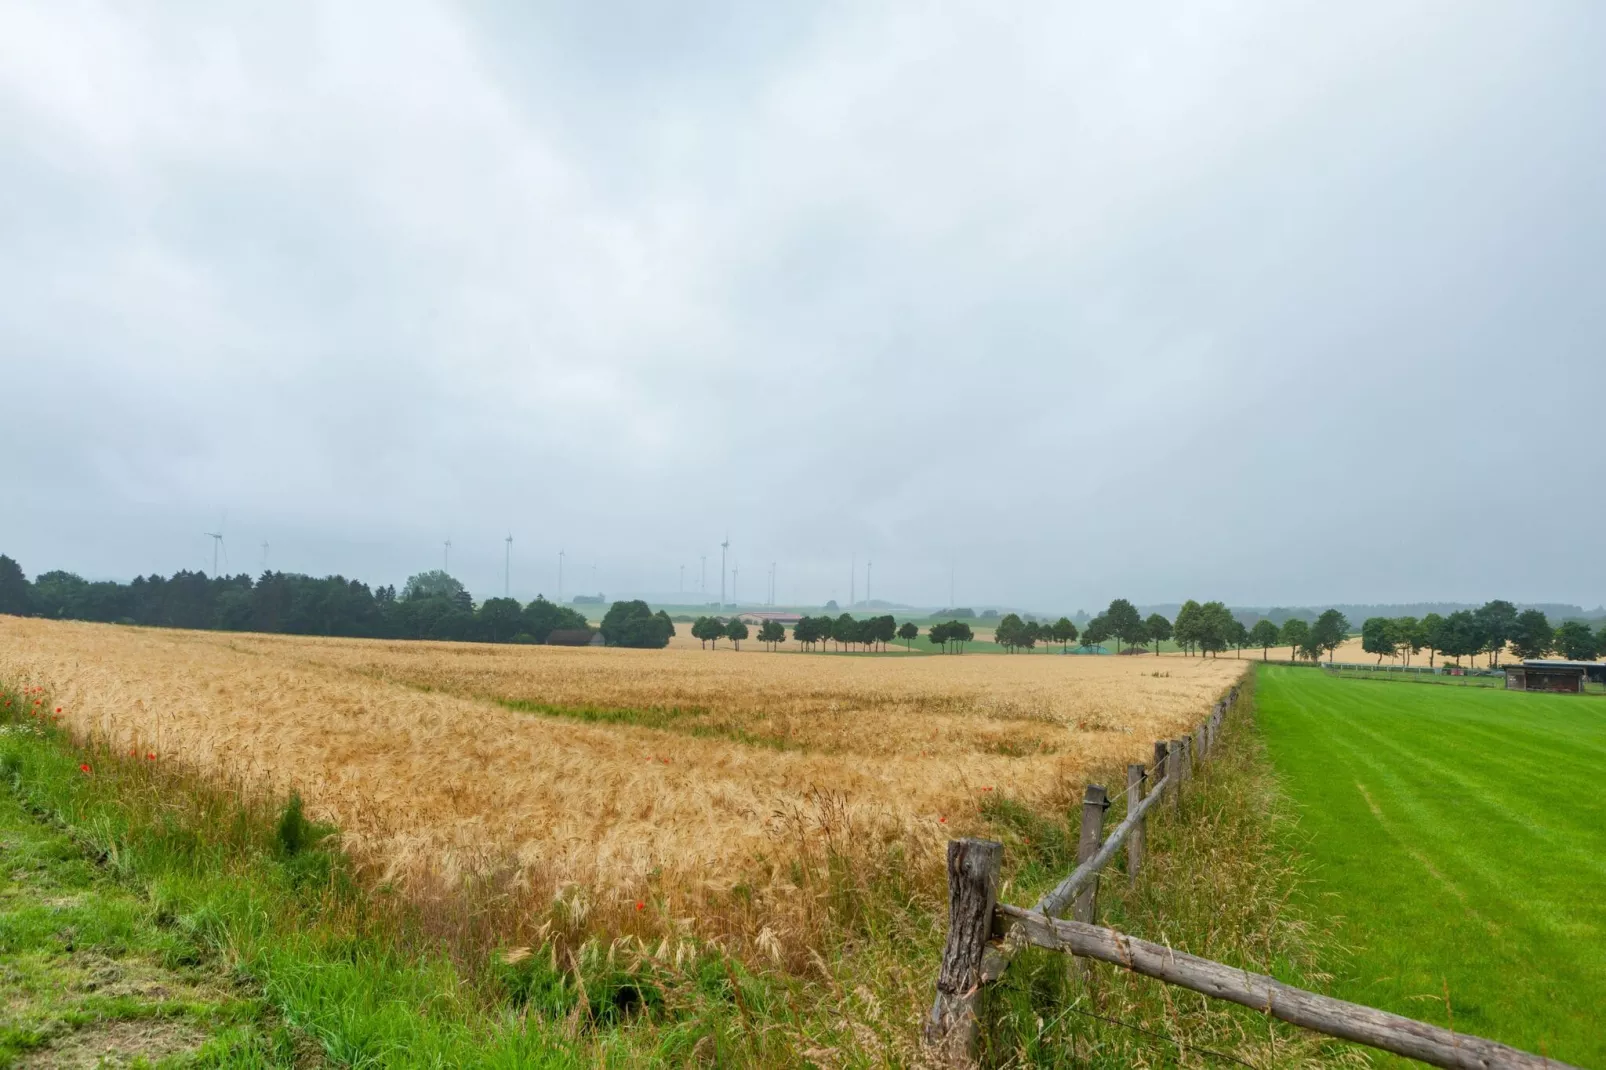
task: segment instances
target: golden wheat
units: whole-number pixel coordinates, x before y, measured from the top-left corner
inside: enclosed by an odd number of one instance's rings
[[[70,728],[236,780],[251,791],[301,791],[313,816],[338,823],[353,855],[399,881],[501,868],[529,889],[580,886],[614,901],[673,889],[688,913],[699,895],[736,884],[787,890],[794,854],[779,840],[795,816],[829,799],[860,836],[938,860],[942,841],[970,822],[990,790],[1038,804],[1068,803],[1091,770],[1145,757],[1152,741],[1193,724],[1249,663],[1232,659],[1071,658],[982,655],[889,659],[678,650],[651,651],[382,642],[145,629],[0,617],[0,680],[48,686]],[[612,723],[508,709],[507,702],[602,712]]]

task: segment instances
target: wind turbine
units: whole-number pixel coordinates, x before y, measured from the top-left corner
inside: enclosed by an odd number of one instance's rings
[[[720,607],[724,609],[726,598],[725,580],[726,572],[726,561],[727,551],[730,544],[727,531],[724,541],[721,544],[721,584]],[[734,578],[732,582],[734,584]]]
[[[511,547],[513,538],[510,532],[505,539],[505,561],[504,584],[504,597],[510,597],[510,561]]]
[[[563,573],[564,559],[566,551],[561,548],[558,555],[558,601],[560,605],[563,600]]]
[[[262,552],[262,571],[265,573],[267,569],[269,554],[269,542],[265,541],[261,544]]]
[[[216,532],[203,533],[214,540],[214,552],[212,572],[212,577],[216,579],[218,572],[218,557],[223,537],[222,533]]]
[[[737,587],[737,583],[739,575],[739,563],[733,561],[731,575],[731,601],[733,608],[738,602]]]
[[[848,608],[850,609],[855,605],[856,595],[856,553],[851,556],[850,563],[850,591]]]
[[[873,566],[873,562],[867,559],[866,574],[866,608],[870,608],[871,596],[871,573]]]
[[[703,553],[700,557],[700,575],[699,588],[700,596],[705,602],[706,598],[706,565],[707,555]]]
[[[449,537],[444,541],[443,566],[443,571],[449,575],[449,555],[452,543]]]

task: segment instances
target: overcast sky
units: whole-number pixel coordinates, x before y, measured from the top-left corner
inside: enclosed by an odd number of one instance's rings
[[[873,560],[873,595],[929,605],[957,601],[1053,608],[1219,597],[1239,605],[1435,599],[1605,601],[1606,455],[1606,5],[1594,0],[961,4],[150,3],[0,0],[0,495],[0,547],[32,574],[61,567],[99,578],[211,566],[211,532],[223,524],[232,571],[278,568],[393,583],[443,560],[478,594],[500,594],[509,532],[514,594],[554,593],[558,550],[567,550],[565,591],[662,592],[719,580],[719,542],[728,529],[742,599],[761,599],[774,560],[780,601],[846,598],[850,559]]]

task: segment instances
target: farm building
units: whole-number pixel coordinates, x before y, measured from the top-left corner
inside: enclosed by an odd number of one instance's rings
[[[1516,665],[1506,665],[1506,690],[1547,691],[1570,693],[1582,693],[1586,679],[1601,679],[1600,673],[1606,666],[1600,663],[1531,659]]]
[[[742,622],[751,625],[761,625],[767,621],[774,621],[788,627],[795,626],[801,619],[801,615],[794,613],[762,611],[741,612],[738,617]]]
[[[560,629],[552,631],[548,636],[547,645],[582,646],[595,645],[603,645],[603,641],[599,631],[587,628],[583,629]]]

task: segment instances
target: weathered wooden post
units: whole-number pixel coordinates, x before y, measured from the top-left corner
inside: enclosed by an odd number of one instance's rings
[[[1169,769],[1168,758],[1168,746],[1165,740],[1156,740],[1153,746],[1153,778],[1149,790],[1151,794],[1157,790],[1164,790],[1163,785]]]
[[[1174,810],[1179,807],[1184,783],[1188,775],[1188,765],[1183,738],[1170,740],[1168,752],[1168,767],[1173,777],[1170,805]]]
[[[1130,883],[1136,884],[1143,862],[1146,816],[1140,817],[1129,833],[1127,841],[1127,868]],[[1128,814],[1136,813],[1142,800],[1145,775],[1145,767],[1140,763],[1127,765],[1127,800]]]
[[[1102,830],[1105,813],[1109,804],[1106,790],[1102,785],[1090,784],[1085,790],[1077,858],[1078,866],[1092,859],[1102,845]],[[1094,923],[1096,918],[1096,896],[1099,877],[1095,872],[1088,879],[1078,893],[1073,906],[1073,919],[1081,922]],[[1078,958],[1075,963],[1077,976],[1085,981],[1091,973],[1090,967]]]
[[[1003,852],[1002,843],[977,839],[961,839],[948,842],[947,861],[950,895],[950,926],[937,981],[935,999],[924,1030],[924,1042],[940,1064],[952,1067],[973,1067],[976,1063],[978,1009],[981,990],[981,968],[991,929]]]

